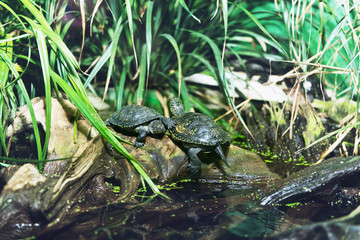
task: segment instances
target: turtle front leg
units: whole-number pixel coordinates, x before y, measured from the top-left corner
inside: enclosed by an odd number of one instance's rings
[[[139,134],[134,142],[134,146],[136,147],[140,147],[144,146],[146,136],[147,136],[149,132],[149,128],[148,130],[147,126],[140,126],[136,128],[135,131],[139,133]]]
[[[189,175],[192,177],[196,177],[200,175],[201,167],[201,161],[198,157],[197,154],[203,149],[199,148],[194,148],[190,147],[188,150],[189,163],[188,168]]]
[[[163,123],[167,130],[168,129],[172,129],[175,125],[175,121],[171,119],[165,117],[161,117],[160,119],[162,123]]]
[[[218,145],[215,149],[215,151],[220,158],[225,162],[226,166],[230,168],[230,167],[224,154],[222,150],[221,145]]]

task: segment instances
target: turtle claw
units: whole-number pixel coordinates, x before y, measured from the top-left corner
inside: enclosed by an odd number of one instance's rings
[[[135,140],[134,145],[136,148],[141,147],[145,146],[144,145],[144,143],[143,142],[139,142]]]
[[[167,129],[171,129],[175,126],[176,122],[174,120],[164,117],[162,117],[161,120],[163,124],[164,124]]]
[[[229,164],[222,150],[221,145],[219,145],[215,148],[215,152],[216,152],[219,157],[220,155],[220,157],[224,162],[228,168],[230,168]]]
[[[168,125],[169,129],[173,129],[171,128],[175,127],[176,122],[174,120],[170,119],[169,120],[169,124]]]
[[[223,160],[227,167],[230,168],[230,166],[226,158],[223,159]]]

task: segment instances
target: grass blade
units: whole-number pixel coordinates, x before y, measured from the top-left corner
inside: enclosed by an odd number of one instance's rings
[[[122,105],[122,100],[123,96],[124,88],[126,77],[127,71],[132,60],[133,60],[133,56],[129,56],[126,60],[126,62],[121,72],[120,81],[118,87],[117,85],[116,93],[117,105],[116,103],[117,110],[121,110],[120,109]]]
[[[94,67],[90,73],[84,84],[84,88],[88,88],[87,87],[94,78],[98,73],[103,66],[105,65],[109,58],[110,58],[114,43],[115,42],[111,42],[109,46],[107,48],[104,53],[99,60],[95,65]]]
[[[146,47],[147,65],[147,69],[146,67],[147,75],[146,87],[147,89],[148,80],[150,73],[150,58],[151,54],[152,38],[152,17],[153,5],[154,5],[153,1],[149,1],[147,5],[146,20]]]
[[[172,45],[176,53],[177,58],[178,62],[178,91],[179,95],[184,91],[182,86],[184,84],[182,81],[182,69],[181,62],[180,51],[177,43],[175,39],[169,34],[162,34],[159,36],[161,36],[167,39]],[[185,109],[188,110],[190,109],[190,104],[188,98],[188,97],[183,96],[183,101]]]
[[[218,47],[209,37],[201,33],[188,30],[188,31],[192,33],[192,35],[196,36],[202,39],[209,44],[213,52],[215,60],[217,65],[218,71],[218,75],[220,80],[219,85],[222,89],[224,92],[229,105],[232,107],[241,123],[242,123],[244,127],[249,133],[252,137],[252,135],[250,131],[246,125],[243,119],[237,109],[234,103],[231,99],[230,95],[228,91],[228,84],[226,79],[225,78],[225,74],[224,67],[222,63],[222,59],[219,48]]]
[[[9,98],[11,99],[12,105],[15,105],[15,97],[13,92],[11,88],[6,88],[9,72],[9,68],[4,61],[0,61],[0,118],[0,140],[1,144],[0,151],[0,157],[2,154],[2,148],[6,157],[7,155],[7,149],[5,139],[5,134],[6,128],[4,129],[6,121],[8,117],[10,109],[9,105]],[[12,58],[13,46],[13,42],[10,34],[6,34],[4,39],[9,41],[4,41],[0,42],[0,52],[3,54],[7,54],[10,59]]]
[[[37,41],[42,70],[44,81],[45,88],[46,106],[46,120],[45,139],[42,153],[42,157],[41,160],[44,160],[46,157],[50,134],[51,120],[51,85],[50,78],[49,63],[47,47],[45,39],[45,37],[41,31],[35,30],[34,32]],[[40,165],[41,170],[43,166]]]
[[[79,0],[80,10],[81,18],[82,34],[82,40],[80,50],[79,60],[78,61],[80,65],[80,63],[82,58],[82,54],[85,42],[85,34],[86,26],[85,11],[84,0]]]
[[[283,48],[279,42],[275,40],[272,36],[259,21],[255,16],[243,7],[241,5],[234,3],[234,5],[235,5],[239,8],[250,17],[251,20],[259,27],[262,32],[278,45],[285,57],[289,58],[289,56],[285,49]]]
[[[18,78],[17,83],[23,98],[25,101],[29,109],[29,111],[31,118],[34,131],[35,138],[37,147],[38,159],[40,160],[44,160],[42,159],[43,153],[42,155],[41,141],[38,127],[35,115],[35,112],[32,106],[31,101],[28,94],[25,86],[22,80]],[[0,56],[5,63],[6,63],[13,75],[17,78],[19,77],[19,74],[14,63],[13,64],[11,60],[6,54],[1,51],[0,52]]]
[[[189,13],[191,17],[192,17],[197,21],[199,22],[197,23],[201,23],[201,21],[194,15],[193,15],[187,6],[184,0],[179,0],[180,5]]]
[[[75,57],[62,40],[51,28],[41,12],[35,8],[35,6],[28,0],[20,0],[24,5],[33,15],[40,24],[41,25],[37,24],[34,26],[39,25],[39,30],[40,30],[52,40],[59,48],[59,49],[62,53],[70,68],[75,67],[76,67],[76,69],[80,70],[80,66],[79,66]],[[28,18],[26,16],[25,18],[29,23],[29,19],[30,20],[34,23],[36,23],[32,20]],[[75,72],[75,69],[72,69],[73,72]]]
[[[224,27],[224,40],[222,54],[222,65],[224,65],[224,60],[226,44],[227,38],[228,21],[228,5],[227,0],[222,0],[222,9],[223,13]]]
[[[125,0],[126,4],[126,10],[128,18],[129,27],[132,43],[133,50],[135,59],[136,67],[138,67],[138,63],[136,51],[135,46],[134,38],[133,21],[132,16],[131,5],[130,0]]]
[[[114,66],[116,53],[121,33],[123,29],[122,21],[122,17],[120,17],[117,22],[113,41],[110,45],[109,48],[111,45],[111,53],[109,61],[109,65],[107,75],[105,86],[104,94],[103,97],[103,101],[104,101],[108,88],[108,87],[110,83],[110,79],[112,75],[113,68]]]
[[[137,94],[137,104],[140,105],[142,104],[144,92],[145,85],[146,67],[146,60],[147,56],[146,51],[146,45],[144,44],[142,48],[141,56],[140,69],[140,73],[138,85]]]

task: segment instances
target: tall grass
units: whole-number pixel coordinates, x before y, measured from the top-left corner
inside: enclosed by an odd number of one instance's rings
[[[161,94],[165,94],[168,88],[182,96],[187,111],[191,108],[188,91],[182,79],[182,68],[194,65],[186,62],[194,57],[183,53],[190,52],[205,59],[209,56],[214,60],[203,60],[205,66],[214,68],[208,63],[214,61],[219,68],[218,71],[213,71],[224,83],[224,55],[219,49],[225,42],[227,20],[220,22],[228,18],[227,1],[220,2],[223,8],[221,17],[213,14],[219,6],[206,4],[200,0],[187,3],[183,1],[126,1],[124,5],[117,1],[108,1],[101,6],[97,5],[98,12],[93,12],[94,16],[98,15],[98,19],[105,19],[104,15],[110,14],[109,25],[103,27],[106,34],[100,35],[100,25],[95,16],[92,27],[96,36],[92,38],[82,38],[81,43],[72,45],[65,44],[65,39],[70,40],[72,36],[67,34],[72,23],[79,20],[83,29],[86,24],[86,14],[89,10],[84,1],[80,0],[79,11],[67,12],[67,4],[49,0],[35,4],[29,0],[22,0],[14,2],[1,2],[4,26],[12,26],[4,32],[5,39],[1,42],[5,47],[0,53],[2,68],[4,69],[1,81],[1,91],[7,94],[1,95],[1,149],[5,156],[7,151],[5,142],[6,122],[9,116],[13,116],[18,106],[26,102],[31,114],[39,162],[45,161],[50,131],[51,93],[52,88],[58,95],[61,88],[82,113],[117,150],[128,158],[157,195],[160,192],[139,164],[116,139],[105,126],[87,97],[86,88],[92,88],[92,80],[106,68],[106,89],[110,82],[118,89],[117,100],[118,108],[122,106],[126,79],[138,78],[134,85],[137,104],[143,103],[147,85],[153,84],[156,78],[156,84],[164,84],[165,88],[161,89]],[[38,95],[45,95],[47,119],[45,139],[41,139],[30,99]],[[38,77],[28,85],[24,85],[23,78],[33,74],[26,66],[36,67],[42,71],[42,79]],[[199,25],[200,20],[196,15],[197,11],[210,22],[209,18],[213,18],[212,22],[204,26]],[[85,63],[94,66],[87,77],[81,70]],[[214,52],[200,50],[204,45],[201,41],[205,38]],[[101,53],[90,41],[100,44],[106,42],[104,46],[106,50]],[[206,33],[212,33],[217,43],[200,31],[209,28]],[[62,21],[71,13],[80,18]],[[24,43],[27,47],[12,48],[14,39],[21,47]],[[95,62],[91,61],[95,54],[100,54]],[[106,6],[111,11],[100,11]],[[138,11],[142,9],[147,18],[142,18],[143,13]],[[20,69],[17,61],[25,65]],[[194,68],[186,73],[198,71]],[[119,82],[113,80],[120,75]],[[115,66],[121,70],[114,72]],[[29,87],[33,89],[29,95]],[[109,38],[104,42],[104,36]],[[144,25],[141,21],[148,21]],[[19,40],[26,39],[25,43]],[[15,39],[10,35],[15,34]]]
[[[20,16],[25,19],[24,23],[20,18],[19,15],[4,3],[0,4],[5,8],[20,22],[23,27],[21,30],[26,32],[32,31],[35,39],[38,59],[34,57],[30,59],[26,56],[16,55],[18,57],[27,59],[30,63],[41,68],[44,81],[46,101],[47,122],[45,140],[44,146],[42,147],[34,111],[32,107],[30,97],[16,66],[12,59],[14,50],[12,48],[12,40],[10,37],[7,41],[3,41],[6,45],[6,49],[1,49],[0,54],[2,61],[2,68],[6,71],[10,72],[16,79],[12,84],[16,83],[21,92],[21,95],[28,107],[31,115],[37,146],[38,158],[41,162],[45,161],[49,137],[51,120],[50,116],[51,110],[51,85],[61,88],[90,122],[114,147],[117,150],[129,159],[129,160],[146,181],[155,193],[163,195],[148,176],[140,164],[127,151],[118,141],[104,124],[93,107],[91,105],[87,97],[85,89],[80,78],[80,67],[77,62],[75,57],[62,40],[59,34],[53,31],[43,14],[29,0],[21,0],[26,8],[31,13],[32,17]],[[9,83],[9,79],[6,75],[2,80],[2,91],[5,93],[9,92],[10,97],[14,95],[11,85]],[[63,76],[56,73],[56,69],[52,68],[50,60],[53,55],[62,60],[57,62]],[[1,96],[2,110],[6,111],[10,107],[7,103],[5,94]],[[6,148],[4,135],[5,129],[2,128],[0,137],[2,148],[6,154]],[[2,112],[1,116],[6,118],[8,113]],[[47,49],[52,49],[50,55]],[[4,125],[1,118],[1,127]],[[29,27],[24,27],[27,23]]]
[[[102,83],[104,100],[110,86],[115,89],[115,103],[118,110],[125,102],[143,104],[154,89],[162,96],[180,95],[187,111],[194,106],[206,113],[212,113],[202,105],[195,102],[193,89],[187,87],[182,77],[199,72],[206,72],[215,78],[227,101],[229,108],[233,108],[236,116],[242,121],[241,115],[235,106],[228,91],[232,84],[231,80],[225,78],[225,69],[230,66],[227,58],[232,55],[240,62],[252,57],[283,61],[290,60],[294,66],[294,70],[302,73],[298,81],[306,81],[311,78],[321,81],[338,96],[358,97],[359,43],[357,4],[341,1],[337,2],[325,1],[250,1],[238,0],[229,2],[225,0],[219,1],[188,0],[166,1],[161,0],[147,1],[143,0],[133,1],[125,0],[90,1],[78,0],[78,6],[72,1],[65,2],[50,0],[35,1],[26,0],[0,1],[1,12],[0,45],[0,91],[0,155],[7,156],[5,135],[8,119],[13,117],[18,105],[28,104],[32,117],[39,161],[45,160],[49,135],[51,106],[50,99],[52,89],[59,95],[59,90],[63,90],[84,115],[115,148],[129,159],[155,192],[159,192],[137,161],[133,159],[107,129],[87,98],[87,91],[97,92],[99,85],[94,80],[104,79]],[[30,102],[32,96],[46,96],[47,118],[46,135],[42,146],[34,115]],[[29,66],[41,70],[41,77],[35,74]],[[35,79],[29,83],[24,84],[23,77]],[[321,71],[314,71],[317,67]]]
[[[359,2],[339,1],[292,1],[291,3],[286,1],[277,1],[274,7],[285,24],[283,30],[287,35],[288,40],[289,38],[288,50],[290,57],[294,64],[294,71],[301,73],[296,81],[300,84],[307,81],[320,83],[324,90],[331,90],[332,94],[330,95],[334,100],[340,97],[344,97],[357,100],[357,111],[354,113],[349,110],[348,115],[354,114],[355,119],[347,121],[343,129],[330,133],[327,137],[338,133],[338,138],[320,158],[326,157],[341,141],[346,136],[345,132],[349,132],[349,128],[355,127],[357,133],[354,142],[354,153],[357,154],[359,139],[358,133],[359,111],[359,66],[360,62],[359,53],[359,20],[358,10],[360,6]],[[324,139],[322,138],[313,143],[312,145]]]

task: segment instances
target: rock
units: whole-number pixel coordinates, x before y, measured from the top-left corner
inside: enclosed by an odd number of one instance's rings
[[[40,174],[38,170],[34,165],[30,164],[25,164],[19,168],[7,182],[3,189],[1,193],[1,197],[5,196],[6,195],[10,192],[14,192],[21,189],[30,187],[35,186],[42,182],[45,182],[46,178],[42,175]]]
[[[215,154],[199,154],[203,160],[201,176],[205,181],[213,181],[218,180],[223,181],[225,180],[233,184],[251,184],[251,182],[263,180],[266,181],[274,180],[278,180],[279,176],[276,174],[271,172],[264,162],[257,154],[252,152],[230,144],[225,153],[230,166],[229,169],[222,160]]]
[[[268,238],[269,240],[273,239],[280,240],[296,239],[297,240],[320,239],[336,240],[341,239],[359,239],[360,226],[346,224],[342,223],[334,222],[327,222],[323,223],[319,223],[307,225],[302,227],[296,228],[292,230],[281,233],[273,237]]]
[[[354,157],[346,158],[332,158],[315,165],[299,171],[287,178],[270,186],[269,189],[270,193],[262,199],[261,203],[262,205],[273,204],[282,204],[296,202],[303,202],[310,201],[314,199],[322,199],[327,202],[334,201],[342,196],[343,190],[346,187],[360,187],[359,181],[351,182],[351,178],[357,179],[360,175],[360,159],[359,155]]]

